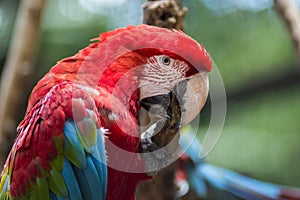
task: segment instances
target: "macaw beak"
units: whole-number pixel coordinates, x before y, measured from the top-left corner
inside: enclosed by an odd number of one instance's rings
[[[179,129],[193,120],[198,115],[205,104],[208,94],[208,78],[206,73],[201,73],[182,80],[177,83],[169,93],[152,96],[144,98],[140,102],[141,107],[139,115],[141,136],[140,153],[146,153],[153,152],[153,154],[147,156],[143,154],[141,155],[148,170],[155,173],[149,173],[149,175],[154,175],[158,172],[154,169],[158,169],[160,165],[164,166],[164,162],[167,165],[169,161],[173,159],[173,154],[178,146],[179,134]],[[155,153],[155,151],[160,149],[165,147],[163,153]]]
[[[140,104],[142,108],[140,114],[143,117],[140,117],[141,123],[143,125],[148,124],[152,124],[155,120],[164,118],[167,120],[171,118],[172,112],[176,112],[180,114],[180,121],[178,121],[178,126],[183,126],[191,122],[200,112],[204,106],[207,99],[208,93],[209,83],[207,73],[203,72],[182,80],[176,84],[172,91],[167,94],[161,94],[154,96],[145,98],[141,100]],[[144,115],[146,111],[150,115]]]
[[[180,105],[181,109],[181,126],[185,125],[189,123],[194,119],[195,119],[200,112],[204,106],[207,99],[208,94],[209,84],[208,77],[206,72],[204,72],[195,75],[186,79],[185,79],[177,84],[174,89],[174,93],[175,93]]]

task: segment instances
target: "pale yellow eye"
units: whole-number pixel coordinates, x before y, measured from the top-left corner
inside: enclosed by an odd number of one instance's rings
[[[171,61],[171,59],[167,56],[162,56],[161,60],[162,64],[167,66],[170,65]]]

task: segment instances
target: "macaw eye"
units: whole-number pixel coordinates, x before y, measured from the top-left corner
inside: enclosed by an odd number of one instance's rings
[[[171,59],[167,56],[162,56],[161,59],[162,64],[168,66],[166,65],[170,65],[171,61]]]

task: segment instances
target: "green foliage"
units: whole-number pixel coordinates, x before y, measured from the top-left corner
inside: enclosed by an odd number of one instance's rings
[[[299,139],[299,132],[300,128],[299,119],[300,108],[299,103],[299,97],[300,83],[285,89],[273,90],[268,92],[263,95],[252,97],[244,101],[229,106],[227,116],[227,120],[222,134],[215,148],[209,156],[207,160],[214,163],[264,180],[271,181],[281,184],[300,186],[300,175],[299,170],[300,166],[299,155],[300,150]]]
[[[294,63],[294,58],[293,49],[290,42],[290,38],[273,9],[258,12],[242,11],[237,11],[226,15],[218,16],[208,9],[199,1],[194,0],[187,3],[189,10],[186,20],[186,32],[199,41],[203,43],[212,56],[222,74],[227,91],[231,91],[239,88],[258,80],[264,74],[274,75],[282,72]]]

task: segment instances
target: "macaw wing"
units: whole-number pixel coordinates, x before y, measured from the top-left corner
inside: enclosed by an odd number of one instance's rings
[[[64,146],[64,166],[61,173],[67,190],[68,192],[67,199],[75,200],[86,199],[105,199],[107,184],[107,173],[106,158],[103,139],[104,134],[104,130],[99,128],[97,129],[93,121],[89,119],[84,119],[80,125],[72,121],[67,121],[64,126],[65,143]],[[51,199],[61,199],[60,192],[51,190],[50,195]],[[88,133],[86,135],[82,132]],[[91,145],[93,143],[96,145]],[[92,137],[96,136],[96,138]]]
[[[105,151],[103,138],[104,134],[102,129],[97,128],[93,120],[87,118],[78,123],[71,120],[66,121],[63,129],[64,139],[63,146],[60,139],[52,139],[57,149],[58,154],[55,159],[51,160],[49,168],[43,166],[48,164],[42,164],[43,161],[36,157],[34,162],[29,162],[25,160],[24,164],[29,163],[28,168],[31,163],[33,163],[37,166],[34,166],[36,178],[32,180],[26,190],[19,193],[25,195],[18,195],[13,198],[9,192],[10,188],[11,176],[15,175],[9,166],[3,171],[0,188],[1,190],[0,199],[38,199],[36,200],[45,199],[68,199],[72,200],[89,199],[105,199],[107,183],[107,172]],[[17,159],[25,159],[21,156],[24,156],[23,152],[15,152],[16,153],[15,157],[10,157],[10,159],[14,159],[15,162],[10,162],[11,166],[17,167],[18,161]],[[46,144],[44,149],[38,149],[41,151],[47,151]],[[25,179],[29,177],[24,174],[24,176],[19,177]],[[16,146],[13,147],[12,153],[15,150]]]
[[[72,104],[59,102],[59,92],[64,94],[65,97],[72,94],[75,90],[73,86],[63,90],[58,87],[49,92],[49,97],[54,99],[45,98],[46,103],[42,100],[34,106],[21,123],[19,127],[19,134],[10,153],[3,171],[1,175],[0,190],[0,199],[33,199],[31,200],[64,199],[76,200],[85,199],[105,199],[107,184],[107,173],[106,158],[104,146],[104,129],[99,128],[96,116],[97,110],[92,106],[85,107],[87,104],[82,103],[77,105],[76,109],[82,111],[79,113],[85,113],[80,120],[75,122],[69,118],[66,120],[65,108]],[[72,99],[73,107],[76,102],[83,102],[80,96]],[[50,109],[53,105],[57,107]],[[80,91],[82,95],[85,91]]]

